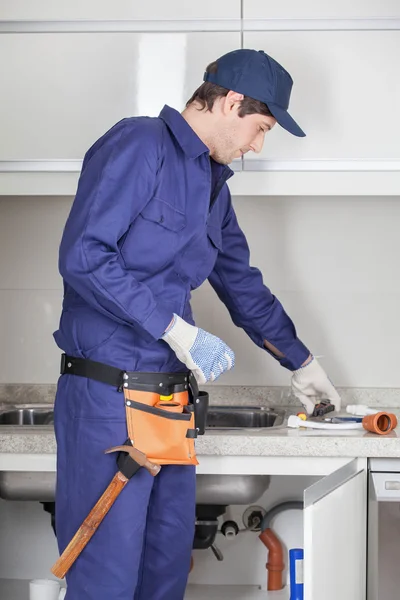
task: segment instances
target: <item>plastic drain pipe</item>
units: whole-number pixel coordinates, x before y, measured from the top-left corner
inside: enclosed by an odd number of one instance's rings
[[[266,513],[261,524],[261,531],[259,538],[263,544],[268,548],[268,562],[266,566],[268,573],[267,591],[275,591],[283,589],[282,574],[284,569],[283,552],[282,544],[270,526],[272,520],[279,514],[284,511],[292,509],[298,509],[303,510],[303,502],[299,501],[286,501],[274,507]]]

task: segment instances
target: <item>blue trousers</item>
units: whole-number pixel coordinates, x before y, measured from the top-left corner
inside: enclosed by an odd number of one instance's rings
[[[168,465],[154,478],[143,468],[128,482],[102,523],[67,575],[67,600],[183,600],[189,572],[195,524],[195,467]],[[63,551],[106,488],[117,471],[116,454],[105,455],[104,450],[127,440],[127,433],[123,395],[104,384],[76,376],[67,375],[60,378],[55,403],[55,425],[57,448],[56,526],[59,551]]]

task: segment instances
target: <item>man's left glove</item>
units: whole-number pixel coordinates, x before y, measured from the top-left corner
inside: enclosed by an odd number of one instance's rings
[[[313,357],[310,363],[293,372],[291,383],[293,393],[300,401],[306,410],[308,414],[312,414],[314,410],[315,405],[322,400],[327,399],[335,406],[335,410],[339,411],[341,407],[341,398],[325,372],[318,362],[316,358]]]
[[[174,313],[173,320],[162,337],[165,342],[167,342],[178,358],[183,363],[193,372],[198,383],[203,384],[207,382],[216,380],[220,375],[234,366],[234,352],[221,340],[217,337],[199,328],[188,323]]]

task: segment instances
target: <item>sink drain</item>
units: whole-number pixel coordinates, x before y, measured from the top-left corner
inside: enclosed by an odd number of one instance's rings
[[[247,530],[254,531],[261,531],[261,523],[263,519],[266,514],[266,510],[262,507],[258,506],[250,506],[244,511],[242,519],[244,526]]]

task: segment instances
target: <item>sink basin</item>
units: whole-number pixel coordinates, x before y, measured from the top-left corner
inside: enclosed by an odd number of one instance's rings
[[[239,505],[248,505],[256,502],[269,487],[270,479],[269,475],[249,475],[201,474],[196,477],[196,504]],[[266,407],[248,406],[211,406],[209,410],[206,430],[214,430],[255,429],[276,427],[284,423],[285,410]],[[0,498],[11,500],[20,500],[50,502],[54,501],[55,493],[56,474],[51,472],[40,472],[0,471]],[[19,405],[6,408],[0,411],[0,427],[20,426],[28,428],[33,427],[53,428],[53,407],[48,405]]]
[[[285,410],[276,408],[253,406],[210,406],[208,413],[206,429],[248,429],[276,427],[283,424],[285,415]],[[53,407],[48,405],[23,405],[19,406],[14,406],[0,411],[0,426],[4,425],[9,426],[49,426],[53,427],[54,420],[53,413]]]
[[[46,425],[53,425],[54,421],[53,412],[53,406],[39,407],[35,407],[23,407],[7,409],[0,412],[0,425],[28,426],[37,425],[41,426]]]
[[[268,488],[270,483],[270,475],[235,475],[213,474],[202,474],[196,476],[196,504],[212,504],[228,506],[231,505],[248,505],[257,502]]]
[[[255,503],[269,487],[270,481],[270,475],[226,475],[202,474],[196,476],[196,503],[211,505],[246,505]],[[0,471],[0,498],[7,500],[54,502],[55,498],[56,472],[44,472]]]
[[[248,406],[210,406],[207,417],[207,429],[236,429],[263,428],[276,427],[283,424],[286,410],[266,407]]]

